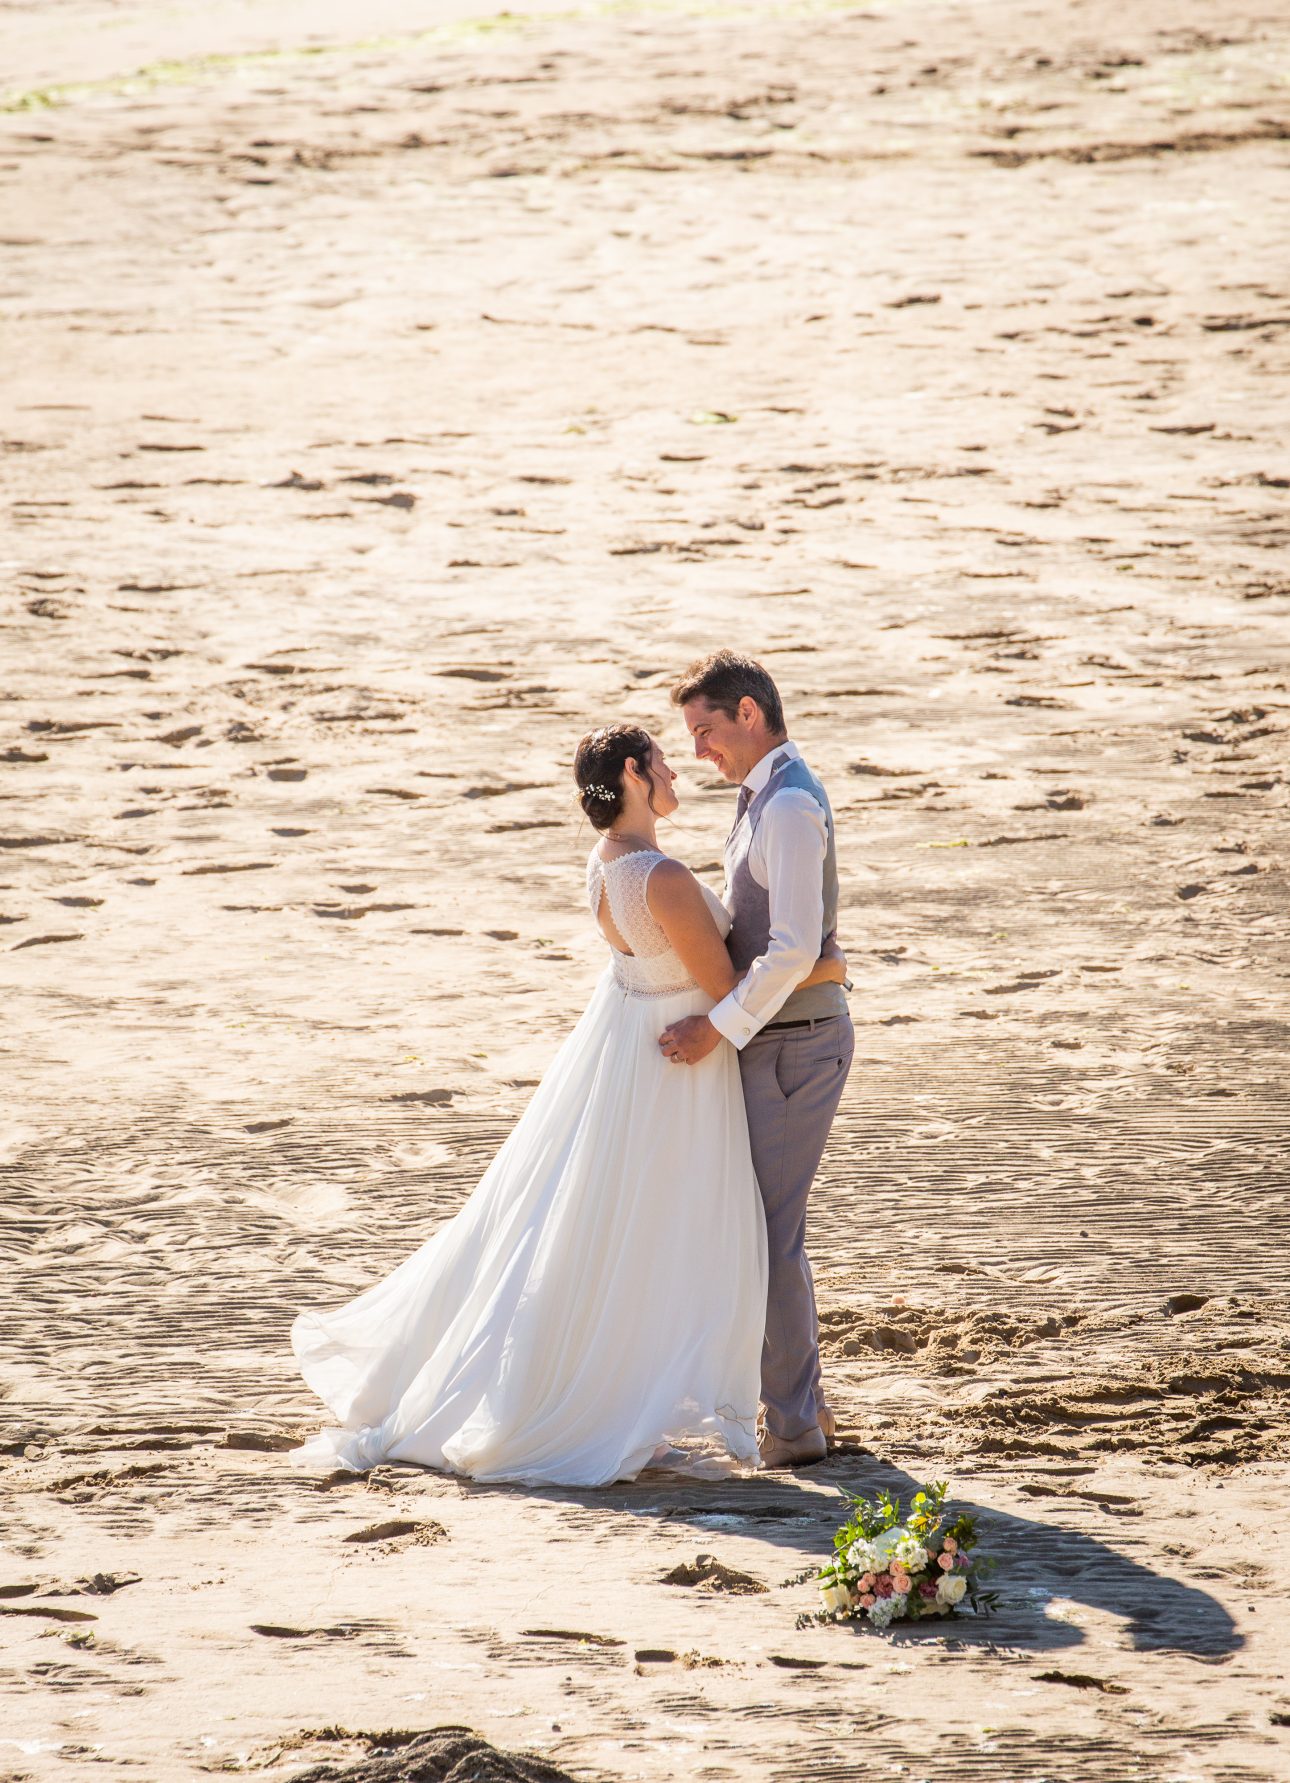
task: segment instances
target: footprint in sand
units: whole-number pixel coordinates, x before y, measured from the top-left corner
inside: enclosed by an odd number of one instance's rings
[[[200,876],[241,872],[269,870],[277,866],[276,861],[253,861],[241,863],[214,863],[183,870],[182,876]]]
[[[131,1571],[99,1572],[79,1579],[69,1590],[70,1594],[108,1596],[131,1585],[142,1582],[141,1574]]]
[[[265,484],[264,487],[276,489],[293,489],[311,493],[321,491],[325,486],[321,480],[304,476],[298,471],[292,470],[288,476],[278,481]]]
[[[645,1648],[636,1651],[634,1657],[637,1673],[644,1675],[647,1668],[665,1667],[675,1663],[678,1655],[671,1649]]]
[[[680,1653],[664,1648],[643,1648],[636,1651],[634,1657],[634,1668],[637,1676],[648,1676],[676,1664],[681,1665],[685,1670],[718,1669],[732,1663],[724,1659],[702,1654],[695,1650]],[[779,1663],[773,1657],[771,1663]],[[820,1661],[813,1663],[822,1664],[826,1662]]]
[[[298,1446],[304,1438],[271,1432],[243,1431],[228,1431],[215,1446],[227,1450],[268,1453],[284,1453]]]
[[[493,786],[474,786],[464,789],[461,796],[470,800],[491,798],[515,792],[524,792],[532,790],[545,790],[552,783],[512,782],[506,782]]]
[[[754,1576],[726,1566],[711,1554],[699,1554],[693,1562],[683,1562],[662,1575],[662,1582],[671,1585],[697,1589],[706,1593],[740,1595],[762,1594],[770,1589]]]
[[[415,507],[417,499],[410,491],[394,491],[387,495],[381,496],[359,497],[358,499],[364,502],[377,505],[383,505],[404,511],[408,511]]]
[[[1091,1689],[1102,1693],[1116,1695],[1128,1694],[1128,1687],[1087,1674],[1077,1673],[1067,1673],[1057,1670],[1051,1670],[1031,1675],[1036,1682],[1057,1683],[1080,1689]]]
[[[414,904],[394,902],[344,906],[334,905],[312,905],[313,914],[322,919],[353,921],[361,920],[371,913],[387,913],[403,911],[416,908]]]
[[[522,1637],[526,1639],[572,1644],[578,1647],[597,1649],[606,1651],[623,1647],[625,1643],[620,1638],[577,1630],[536,1628],[522,1631]]]
[[[371,1546],[379,1552],[388,1553],[401,1552],[413,1546],[431,1546],[448,1539],[447,1532],[441,1524],[433,1520],[391,1519],[352,1532],[342,1538],[344,1543]]]
[[[504,671],[492,669],[462,666],[442,669],[433,672],[442,678],[456,678],[488,683],[500,682],[509,678],[509,674]]]
[[[1057,788],[1047,793],[1041,800],[1021,803],[1014,806],[1013,810],[1022,811],[1051,809],[1056,810],[1083,810],[1087,802],[1086,796],[1070,789]]]
[[[18,1606],[0,1605],[0,1616],[12,1616],[43,1619],[63,1623],[82,1623],[98,1621],[98,1617],[89,1612],[72,1610],[50,1606],[26,1605]]]
[[[1182,1291],[1174,1294],[1166,1301],[1165,1310],[1171,1316],[1177,1316],[1197,1311],[1209,1304],[1210,1296],[1195,1292]]]

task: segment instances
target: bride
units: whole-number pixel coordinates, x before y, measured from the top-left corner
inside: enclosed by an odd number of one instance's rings
[[[764,1214],[752,1167],[737,1057],[727,1042],[696,1065],[681,1069],[661,1057],[657,1037],[671,1022],[712,1008],[738,981],[723,941],[730,919],[716,896],[656,846],[656,823],[676,810],[675,774],[647,731],[617,723],[584,736],[573,767],[583,810],[600,835],[586,867],[589,907],[610,949],[610,963],[522,1116],[461,1210],[386,1278],[337,1311],[300,1313],[290,1335],[303,1376],[338,1421],[292,1452],[297,1466],[364,1470],[383,1460],[413,1462],[482,1480],[593,1486],[634,1477],[646,1465],[705,1471],[716,1453],[725,1463],[757,1464],[756,1419],[767,1283]],[[831,946],[804,983],[844,978],[845,957]]]

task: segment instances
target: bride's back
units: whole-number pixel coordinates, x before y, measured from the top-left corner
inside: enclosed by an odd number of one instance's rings
[[[590,910],[611,950],[614,976],[624,989],[638,995],[667,995],[694,987],[693,979],[669,943],[663,929],[650,912],[647,899],[648,880],[655,866],[671,857],[655,849],[643,849],[602,857],[599,843],[588,856],[587,885]],[[704,897],[724,933],[730,920],[719,900],[704,886]],[[612,926],[606,926],[602,904],[606,907]],[[619,947],[614,935],[627,946]]]
[[[615,954],[646,959],[664,952],[669,946],[665,933],[649,911],[647,896],[648,879],[654,867],[668,857],[656,849],[625,850],[604,856],[601,843],[591,851],[588,863],[588,893],[591,910]]]

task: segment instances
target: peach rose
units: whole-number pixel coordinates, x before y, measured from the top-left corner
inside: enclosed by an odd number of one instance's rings
[[[954,1564],[954,1556],[952,1552],[947,1551],[940,1554],[937,1558],[937,1564],[943,1570],[949,1570]]]

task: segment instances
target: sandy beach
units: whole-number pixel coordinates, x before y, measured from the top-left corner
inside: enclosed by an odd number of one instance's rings
[[[1258,0],[866,0],[866,4],[521,6],[12,0],[0,6],[0,196],[4,620],[0,718],[0,1172],[0,1779],[278,1778],[959,1783],[1252,1783],[1290,1777],[1284,1519],[1290,1511],[1287,841],[1290,837],[1290,428],[1290,25]],[[291,1471],[285,1452],[322,1421],[286,1341],[298,1308],[338,1303],[391,1268],[462,1204],[577,1016],[605,960],[582,897],[588,831],[569,772],[583,730],[621,716],[654,726],[682,774],[667,845],[717,888],[733,793],[690,758],[667,685],[694,655],[727,642],[764,660],[836,808],[857,1059],[813,1201],[812,1244],[839,1453],[804,1473],[534,1494],[398,1467],[320,1481]],[[999,1558],[1000,1614],[901,1635],[796,1625],[849,1490],[949,1479]]]

